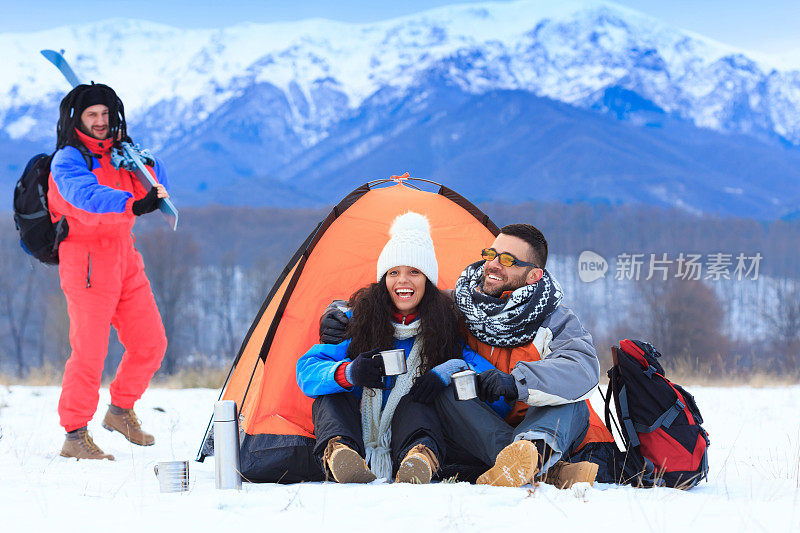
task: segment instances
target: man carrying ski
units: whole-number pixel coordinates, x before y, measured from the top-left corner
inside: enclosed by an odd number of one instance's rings
[[[69,230],[58,250],[60,283],[66,298],[70,324],[71,355],[66,363],[58,409],[61,424],[68,433],[60,455],[80,459],[114,459],[96,446],[86,428],[98,405],[100,381],[107,352],[110,326],[114,326],[125,351],[110,388],[111,403],[103,421],[103,428],[119,432],[134,444],[146,446],[154,444],[154,437],[142,430],[133,408],[161,363],[167,344],[164,328],[145,272],[141,254],[135,249],[132,231],[135,217],[157,210],[160,198],[168,198],[166,174],[158,162],[148,169],[158,182],[148,193],[131,172],[112,166],[111,153],[121,141],[129,141],[122,102],[110,87],[101,84],[77,85],[61,102],[57,134],[57,150],[52,159],[48,198],[52,221],[66,217]]]

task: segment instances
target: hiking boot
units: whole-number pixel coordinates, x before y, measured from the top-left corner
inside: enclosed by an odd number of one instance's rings
[[[533,481],[534,476],[539,470],[539,454],[533,443],[527,440],[518,440],[504,448],[497,456],[494,466],[479,477],[475,483],[495,486],[514,487],[520,487]]]
[[[568,463],[564,461],[557,461],[546,473],[543,482],[553,485],[560,489],[569,489],[574,483],[587,482],[592,486],[596,478],[598,470],[598,465],[587,461],[572,463]]]
[[[335,481],[339,483],[368,483],[373,481],[377,478],[369,469],[364,459],[354,450],[348,446],[339,442],[342,437],[335,437],[329,441],[324,452],[323,458],[323,462],[332,475]]]
[[[439,466],[438,460],[432,451],[426,445],[418,444],[409,450],[399,467],[396,477],[396,482],[400,482],[416,484],[425,484],[429,483],[434,473],[438,470]]]
[[[133,409],[122,409],[115,406],[111,405],[103,420],[102,427],[112,432],[117,431],[121,433],[127,440],[134,444],[142,446],[149,446],[154,444],[155,440],[153,436],[143,431],[140,422]]]
[[[86,427],[79,429],[72,433],[68,433],[60,454],[62,457],[73,457],[77,459],[107,459],[113,461],[115,456],[109,454],[105,454],[94,442]]]

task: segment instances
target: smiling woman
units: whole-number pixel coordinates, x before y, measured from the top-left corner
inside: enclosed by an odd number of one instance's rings
[[[394,306],[396,311],[406,317],[410,315],[416,314],[418,306],[425,292],[425,288],[427,279],[421,271],[413,267],[405,266],[399,266],[389,270],[386,274],[385,280],[386,286],[389,291]]]
[[[452,373],[468,368],[479,372],[490,368],[489,363],[465,346],[460,338],[454,302],[437,288],[438,266],[427,217],[410,212],[396,218],[390,230],[391,237],[381,252],[377,264],[377,281],[355,292],[347,304],[352,310],[345,341],[337,345],[325,344],[315,345],[297,362],[297,380],[302,392],[315,399],[312,414],[317,442],[314,451],[324,470],[340,483],[368,482],[380,477],[387,478],[395,474],[397,482],[428,483],[437,470],[443,449],[443,433],[433,401],[449,384]],[[399,350],[404,353],[408,371],[395,379],[387,378],[380,350]]]

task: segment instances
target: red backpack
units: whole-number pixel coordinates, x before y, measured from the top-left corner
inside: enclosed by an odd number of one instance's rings
[[[699,483],[708,474],[707,449],[710,443],[707,433],[701,425],[703,420],[693,396],[676,384],[664,377],[664,370],[657,360],[661,355],[650,343],[626,339],[619,342],[619,347],[612,347],[613,366],[608,372],[610,393],[605,396],[605,415],[607,427],[611,427],[610,399],[613,395],[617,415],[622,426],[616,426],[626,446],[619,469],[621,482],[631,483],[641,486],[664,486],[688,489]]]

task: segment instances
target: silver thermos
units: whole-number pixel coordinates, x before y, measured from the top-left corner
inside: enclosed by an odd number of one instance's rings
[[[232,400],[216,401],[214,411],[214,445],[216,484],[216,489],[241,489],[240,456],[238,418],[236,403]]]

